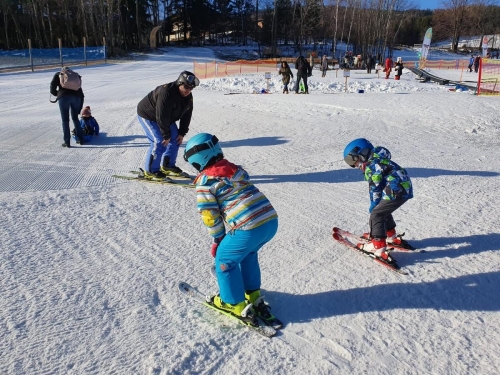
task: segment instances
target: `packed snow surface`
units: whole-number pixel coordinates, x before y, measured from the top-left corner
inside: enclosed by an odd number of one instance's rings
[[[286,327],[270,340],[180,295],[176,286],[183,280],[209,294],[218,290],[209,270],[211,240],[196,210],[195,191],[178,187],[119,180],[110,176],[141,168],[148,144],[136,117],[136,104],[155,86],[175,80],[183,69],[191,70],[194,62],[214,61],[211,49],[168,49],[163,56],[153,55],[146,61],[75,68],[82,76],[86,102],[101,126],[101,135],[83,146],[61,147],[63,141],[59,106],[49,103],[49,84],[56,70],[0,75],[0,203],[2,219],[0,227],[0,374],[285,374],[497,374],[500,367],[500,212],[498,187],[500,183],[499,97],[477,97],[469,91],[449,91],[452,87],[420,82],[406,69],[400,81],[382,79],[362,71],[352,71],[347,83],[342,71],[329,71],[324,79],[317,69],[310,79],[310,95],[282,94],[281,80],[274,70],[268,82],[262,74],[203,79],[194,94],[194,114],[186,140],[201,131],[216,134],[228,159],[245,167],[258,187],[268,196],[279,214],[279,233],[260,253],[263,294]],[[360,171],[347,167],[341,155],[346,144],[359,136],[389,148],[396,162],[407,169],[413,181],[415,197],[394,214],[400,232],[406,232],[405,238],[425,253],[393,253],[409,276],[399,276],[335,242],[330,235],[333,225],[358,233],[368,230],[369,191]],[[177,165],[194,174],[194,169],[179,156]],[[432,72],[437,75],[450,73],[456,81],[462,72]],[[477,80],[475,73],[466,73],[462,80]],[[270,94],[250,94],[267,88]]]

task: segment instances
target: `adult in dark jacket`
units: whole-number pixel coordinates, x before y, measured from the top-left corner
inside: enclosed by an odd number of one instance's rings
[[[81,129],[78,116],[83,107],[84,99],[83,89],[79,88],[78,90],[73,90],[62,87],[60,83],[60,76],[61,72],[54,73],[54,75],[50,85],[50,94],[56,97],[56,101],[58,102],[62,121],[63,137],[64,142],[61,146],[70,148],[70,142],[71,134],[69,124],[70,113],[74,128],[78,131],[76,135],[80,141],[79,144],[83,144],[83,133]]]
[[[480,58],[481,58],[478,54],[475,58],[474,63],[474,69],[475,73],[478,73],[480,62]]]
[[[294,90],[297,95],[299,91],[299,86],[301,79],[303,80],[305,89],[305,93],[309,95],[308,90],[307,78],[311,76],[312,74],[312,69],[308,61],[302,55],[297,58],[297,59],[295,63],[295,69],[297,69],[297,73],[296,74],[297,78],[295,84]]]
[[[157,87],[139,102],[137,107],[138,119],[150,143],[145,160],[143,177],[151,179],[158,178],[164,178],[168,175],[174,176],[187,175],[175,165],[178,153],[179,147],[188,131],[191,120],[193,108],[193,101],[192,90],[199,85],[199,80],[194,74],[188,71],[183,71],[176,81],[166,84]],[[177,127],[176,121],[179,121],[179,127]]]

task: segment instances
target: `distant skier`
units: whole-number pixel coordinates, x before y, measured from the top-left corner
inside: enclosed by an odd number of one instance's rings
[[[357,245],[364,250],[372,252],[377,256],[388,260],[387,243],[399,244],[401,240],[396,235],[396,224],[393,218],[392,213],[413,197],[413,188],[410,178],[405,170],[391,160],[391,154],[389,150],[380,146],[375,147],[367,140],[363,138],[352,140],[344,149],[344,161],[353,168],[358,168],[363,171],[365,179],[369,184],[369,191],[371,204],[369,208],[370,216],[369,224],[371,232],[363,235],[371,240],[366,243],[361,243]]]
[[[211,249],[211,254],[215,259],[215,267],[220,293],[212,298],[212,302],[218,308],[229,312],[240,318],[249,303],[256,305],[260,296],[261,278],[257,252],[275,236],[278,226],[278,215],[266,196],[250,182],[249,176],[245,170],[225,159],[217,137],[207,133],[200,133],[191,138],[186,144],[184,159],[200,172],[194,182],[196,184],[197,206],[204,224],[214,239]],[[265,308],[264,302],[260,307]]]

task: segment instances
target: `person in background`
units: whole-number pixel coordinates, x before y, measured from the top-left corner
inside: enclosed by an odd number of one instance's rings
[[[70,141],[71,135],[69,123],[70,117],[77,132],[77,136],[81,141],[76,143],[82,144],[83,135],[80,128],[78,116],[83,106],[84,100],[84,94],[81,86],[78,90],[74,90],[62,87],[60,77],[63,72],[56,72],[54,75],[50,85],[50,94],[56,97],[56,102],[58,102],[62,121],[63,135],[63,140],[62,147],[70,148]],[[66,67],[63,70],[70,68]]]
[[[199,80],[194,74],[188,71],[182,71],[177,80],[157,87],[142,99],[138,104],[137,109],[138,119],[150,143],[145,159],[143,172],[138,176],[149,179],[162,179],[168,176],[189,176],[178,167],[176,163],[179,147],[188,131],[191,120],[193,108],[193,101],[192,90],[199,85]],[[177,127],[176,121],[179,121],[179,127]]]
[[[474,55],[471,55],[471,59],[470,57],[468,67],[468,72],[472,72],[472,68],[474,64]]]
[[[309,94],[308,89],[307,79],[312,75],[312,70],[311,66],[304,56],[300,55],[297,59],[295,63],[295,69],[297,69],[295,86],[294,90],[297,95],[299,92],[299,86],[302,79],[304,84],[305,90],[305,94]]]
[[[401,74],[402,76],[403,66],[404,68],[403,64],[402,59],[401,57],[398,57],[397,60],[395,67],[395,80],[400,80]]]
[[[387,57],[385,61],[384,69],[385,75],[385,79],[388,79],[392,70],[393,62],[391,57]]]
[[[278,73],[283,76],[282,77],[282,82],[284,86],[283,89],[283,94],[287,94],[289,93],[288,86],[290,83],[292,77],[293,79],[293,74],[287,62],[283,61],[280,68]]]
[[[370,215],[369,225],[371,232],[362,236],[370,241],[356,245],[361,249],[374,253],[375,256],[388,260],[387,243],[401,244],[401,238],[396,235],[396,224],[391,214],[413,197],[413,188],[411,180],[406,171],[391,159],[391,153],[387,148],[379,146],[375,147],[366,138],[359,138],[350,142],[344,149],[344,160],[351,168],[358,168],[364,173],[364,177],[369,185],[370,205],[369,209]]]
[[[322,78],[326,76],[326,72],[328,69],[328,62],[326,54],[325,56],[324,54],[321,63]]]
[[[368,55],[367,60],[366,58],[366,63],[367,73],[370,74],[371,74],[373,63],[373,57],[372,55]]]
[[[200,133],[191,138],[186,145],[184,157],[199,173],[194,182],[196,186],[197,206],[202,220],[213,240],[210,253],[215,259],[215,270],[220,292],[209,301],[217,308],[228,312],[243,319],[249,305],[264,319],[275,320],[261,297],[261,273],[257,254],[276,234],[278,227],[278,215],[267,197],[251,183],[249,175],[243,168],[232,163],[225,159],[217,136],[206,133]]]
[[[475,57],[474,62],[474,69],[475,73],[478,73],[480,62],[480,60],[481,58],[479,54]]]

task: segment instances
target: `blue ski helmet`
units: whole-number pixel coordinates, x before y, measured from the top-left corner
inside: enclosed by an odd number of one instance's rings
[[[184,154],[184,160],[188,162],[200,172],[204,170],[207,167],[222,159],[223,157],[223,153],[216,136],[206,133],[199,133],[193,137],[187,142]]]
[[[345,147],[343,157],[344,155],[344,160],[350,167],[355,168],[356,161],[360,160],[363,162],[367,161],[371,155],[372,151],[374,147],[367,139],[363,138],[359,138],[352,141]]]

